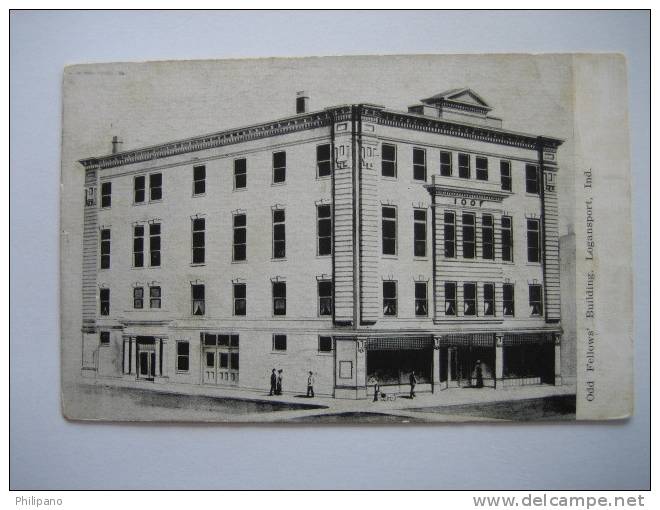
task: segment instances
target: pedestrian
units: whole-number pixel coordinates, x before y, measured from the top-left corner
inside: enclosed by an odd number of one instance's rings
[[[377,379],[375,379],[374,384],[374,397],[373,402],[377,402],[379,398],[380,389],[379,384]]]
[[[270,389],[269,396],[271,396],[276,393],[276,389],[277,379],[276,370],[274,367],[270,376]]]
[[[308,379],[307,384],[307,397],[314,397],[314,387],[313,389],[314,383],[314,379],[313,372],[309,371]]]
[[[477,360],[475,368],[476,388],[483,388],[484,385],[483,380],[483,372],[480,360]]]
[[[283,376],[283,370],[279,368],[276,381],[276,392],[277,396],[282,394]]]
[[[417,383],[417,378],[416,378],[414,370],[413,370],[410,375],[409,379],[410,383],[410,399],[416,398],[415,397],[415,387]]]

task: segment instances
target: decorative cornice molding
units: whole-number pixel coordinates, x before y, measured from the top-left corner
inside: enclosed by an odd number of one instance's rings
[[[510,196],[510,193],[478,189],[450,186],[437,184],[431,184],[423,186],[428,190],[431,195],[461,198],[497,202],[502,202],[504,198]]]

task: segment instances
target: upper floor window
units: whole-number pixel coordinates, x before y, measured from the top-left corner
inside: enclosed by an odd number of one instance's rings
[[[153,267],[159,267],[161,263],[161,225],[158,223],[151,223],[149,226],[149,238],[150,260],[150,265]]]
[[[543,316],[543,307],[542,286],[537,284],[529,284],[529,299],[530,315],[535,316]]]
[[[388,316],[397,316],[397,281],[383,281],[383,315]]]
[[[475,157],[476,180],[483,180],[488,181],[488,159],[485,157]]]
[[[475,215],[472,213],[464,213],[462,216],[463,252],[463,258],[471,259],[475,258]]]
[[[110,268],[111,239],[111,233],[110,229],[102,229],[100,232],[100,265],[101,269],[106,269]]]
[[[443,176],[452,176],[452,153],[447,151],[440,151],[440,174]]]
[[[332,352],[332,337],[330,336],[319,336],[318,347],[318,351],[321,352]]]
[[[527,219],[527,234],[528,262],[540,262],[541,255],[540,236],[540,222],[536,219]]]
[[[476,316],[476,283],[464,283],[463,287],[464,301],[464,316]]]
[[[456,236],[455,213],[451,211],[445,211],[444,216],[444,256],[448,258],[452,258],[456,257]]]
[[[205,284],[191,284],[192,315],[199,316],[205,315]]]
[[[273,315],[280,316],[286,315],[286,282],[272,282],[273,311]]]
[[[502,252],[502,261],[513,261],[513,240],[512,221],[511,217],[506,216],[502,216],[501,221],[501,230]]]
[[[192,234],[192,264],[205,264],[205,218],[194,218],[191,220]]]
[[[144,288],[140,286],[138,287],[134,287],[133,290],[133,307],[136,309],[141,309],[143,308],[144,300]]]
[[[538,166],[527,164],[526,167],[526,192],[533,194],[539,194],[540,190],[539,175]]]
[[[286,351],[287,349],[287,336],[285,335],[280,334],[277,334],[273,335],[273,351]]]
[[[154,174],[150,174],[149,177],[150,201],[157,201],[162,199],[162,173],[156,173]]]
[[[103,182],[101,185],[101,208],[107,208],[111,207],[112,183],[110,182]]]
[[[149,287],[150,308],[155,309],[161,309],[161,301],[162,297],[161,290],[161,286],[153,285]]]
[[[205,194],[206,188],[206,169],[205,165],[198,165],[193,167],[193,195],[201,195]]]
[[[413,148],[413,179],[418,180],[426,181],[426,150],[419,148]]]
[[[501,189],[505,191],[512,191],[511,161],[500,161]]]
[[[285,182],[286,176],[286,151],[280,151],[278,152],[274,152],[272,156],[273,174],[273,183],[280,183]]]
[[[470,165],[470,154],[460,153],[458,155],[458,175],[460,178],[469,179],[471,174]]]
[[[234,189],[241,189],[246,188],[247,182],[247,166],[245,157],[244,158],[234,160]]]
[[[428,305],[427,286],[427,282],[415,282],[415,316],[428,316]]]
[[[233,217],[233,261],[242,261],[246,260],[246,214],[235,214]]]
[[[146,176],[136,176],[134,179],[134,203],[138,204],[139,203],[145,203],[145,196]]]
[[[317,167],[317,177],[323,177],[330,176],[332,172],[331,163],[331,144],[324,144],[316,147]]]
[[[493,216],[485,213],[482,217],[482,258],[491,260],[494,259],[494,229]]]
[[[445,315],[450,316],[455,316],[456,314],[457,307],[456,286],[456,282],[445,282],[444,286],[445,296]]]
[[[506,282],[503,286],[503,308],[502,312],[504,316],[515,316],[515,292],[514,285]]]
[[[484,283],[483,289],[484,293],[484,316],[495,316],[495,287],[493,283]]]
[[[381,175],[387,177],[391,177],[396,178],[397,174],[397,159],[396,146],[389,144],[383,143],[381,147]]]
[[[331,205],[317,205],[317,254],[321,256],[326,255],[331,255],[332,251],[332,224]]]
[[[319,314],[321,316],[331,316],[333,313],[332,280],[320,280],[317,282],[318,292]]]
[[[133,252],[133,267],[139,268],[144,266],[144,225],[134,225]]]
[[[100,315],[109,316],[110,308],[110,288],[99,288]]]
[[[274,259],[286,258],[286,243],[285,220],[285,211],[282,209],[274,209],[272,212],[273,238],[273,242],[272,255]]]
[[[397,251],[397,222],[396,207],[392,206],[382,206],[382,253],[385,255],[396,255]]]
[[[234,313],[235,316],[246,316],[246,283],[234,283],[233,286]]]
[[[425,257],[427,254],[427,209],[414,209],[414,255],[417,257]]]
[[[103,345],[108,345],[110,342],[110,332],[108,331],[101,331],[100,334],[100,344]]]
[[[182,372],[188,372],[189,368],[190,349],[188,341],[177,341],[176,364],[176,370]]]

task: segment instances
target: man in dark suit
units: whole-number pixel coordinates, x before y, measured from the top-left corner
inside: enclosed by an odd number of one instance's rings
[[[270,378],[270,389],[269,396],[271,396],[276,393],[276,386],[277,380],[276,369],[274,368],[273,367],[272,372]]]
[[[410,385],[410,397],[411,399],[415,398],[415,388],[417,381],[414,370],[413,370],[410,375],[409,379]]]

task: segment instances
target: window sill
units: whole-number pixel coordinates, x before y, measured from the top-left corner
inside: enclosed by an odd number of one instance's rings
[[[326,357],[331,357],[333,354],[332,350],[327,352],[317,352],[318,357],[319,356]]]
[[[132,206],[143,206],[147,204],[147,202],[145,201],[141,202],[133,202]]]
[[[398,255],[391,255],[381,254],[381,258],[384,259],[398,260]]]
[[[149,200],[149,204],[155,204],[162,203],[163,201],[162,197],[161,199],[153,200]]]
[[[283,186],[287,184],[286,181],[282,181],[284,182],[273,182],[271,183],[271,187],[274,187]]]
[[[427,256],[414,256],[413,259],[414,261],[427,262],[431,259]]]
[[[274,258],[276,257],[271,257],[271,262],[278,262],[282,261],[286,262],[287,260],[287,258],[286,257]]]
[[[384,180],[394,182],[398,182],[398,178],[395,176],[383,176],[381,173],[381,179]]]
[[[200,194],[193,193],[191,196],[192,198],[205,197],[206,195],[206,193],[198,193]]]
[[[285,355],[287,354],[287,351],[285,350],[272,350],[271,352],[272,354]]]
[[[326,181],[324,180],[331,180],[332,176],[332,174],[325,176],[319,176],[317,173],[316,180]]]
[[[247,187],[242,187],[244,188],[233,188],[232,192],[240,192],[247,191]]]
[[[206,265],[206,263],[190,263],[190,267],[202,267]]]
[[[332,254],[322,255],[317,254],[316,257],[318,259],[328,259],[332,257]]]
[[[231,264],[245,264],[249,261],[245,260],[232,260]]]
[[[185,371],[181,370],[175,370],[175,373],[178,375],[189,375],[190,371],[189,370]]]

